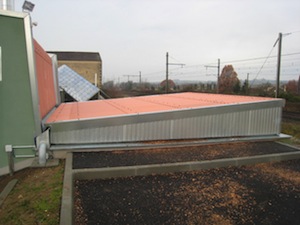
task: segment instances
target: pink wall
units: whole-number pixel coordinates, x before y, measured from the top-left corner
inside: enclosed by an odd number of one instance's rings
[[[35,53],[36,65],[36,71],[37,75],[38,89],[40,109],[40,115],[42,120],[51,110],[54,107],[56,103],[53,72],[52,63],[51,59],[48,55],[44,50],[38,43],[35,39],[34,42]]]

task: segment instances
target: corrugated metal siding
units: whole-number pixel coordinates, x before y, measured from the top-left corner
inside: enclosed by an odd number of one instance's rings
[[[55,127],[55,124],[51,129],[51,144],[80,144],[97,143],[120,142],[127,142],[157,140],[182,139],[205,138],[233,137],[240,136],[276,135],[280,133],[280,129],[282,105],[280,103],[276,106],[264,108],[262,102],[259,105],[253,104],[253,109],[242,106],[236,106],[231,109],[224,107],[218,107],[214,109],[198,109],[197,113],[193,110],[182,112],[167,112],[160,115],[150,114],[146,116],[142,117],[138,115],[131,117],[118,118],[118,122],[111,120],[111,124],[99,125],[95,122],[91,123],[87,126],[84,126],[84,122],[77,126],[75,121],[71,124],[65,123],[63,126]]]

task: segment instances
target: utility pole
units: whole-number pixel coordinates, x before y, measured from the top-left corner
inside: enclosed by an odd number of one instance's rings
[[[217,68],[218,69],[217,76],[217,93],[219,93],[219,82],[220,68],[220,59],[218,59],[218,65],[216,66],[209,66],[207,65],[204,67],[209,68]]]
[[[248,96],[249,92],[249,73],[247,73],[247,80],[246,93]]]
[[[139,77],[139,81],[141,85],[142,76],[140,71],[139,75],[123,75],[123,76],[128,78],[127,82],[128,81],[129,83],[129,77]]]
[[[273,47],[275,47],[278,41],[278,48],[277,65],[277,74],[276,78],[277,76],[276,83],[276,89],[275,98],[278,98],[279,94],[280,81],[280,77],[281,61],[281,56],[282,42],[282,38],[285,36],[292,34],[293,33],[284,33],[286,34],[279,33],[279,36],[275,43]]]
[[[122,75],[126,77],[127,76],[128,80],[127,82],[129,82],[129,80],[131,76],[131,75]]]
[[[140,86],[142,81],[141,78],[141,71],[139,71],[139,80]]]
[[[122,75],[128,77],[128,81],[129,83],[129,78],[132,77],[139,77],[139,85],[141,89],[141,71],[139,71],[139,75]]]
[[[218,68],[217,81],[217,93],[219,93],[219,83],[220,69],[220,59],[218,59]]]
[[[277,66],[277,74],[276,85],[276,89],[275,98],[278,98],[279,94],[280,82],[280,77],[281,61],[281,55],[282,39],[282,33],[279,33],[279,36],[273,47],[274,48],[278,41],[278,49]]]
[[[167,95],[169,87],[168,74],[168,64],[169,66],[168,59],[169,55],[167,51],[166,56],[166,87],[165,91]]]
[[[169,73],[168,69],[169,65],[179,65],[183,67],[185,64],[181,63],[169,63],[169,55],[167,51],[166,56],[166,88],[165,92],[168,93],[169,87],[169,81],[168,76],[169,78]]]

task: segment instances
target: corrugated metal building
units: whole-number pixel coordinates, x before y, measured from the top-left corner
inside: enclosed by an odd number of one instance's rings
[[[281,99],[266,98],[245,96],[221,95],[197,93],[179,93],[177,94],[171,94],[126,98],[61,104],[55,112],[50,116],[46,122],[46,126],[50,127],[51,140],[51,144],[88,144],[95,143],[128,142],[160,140],[194,139],[230,137],[241,137],[279,135],[280,131],[282,108],[285,102]]]

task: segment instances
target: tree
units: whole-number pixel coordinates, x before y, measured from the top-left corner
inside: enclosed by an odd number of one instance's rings
[[[256,86],[255,93],[256,93],[260,96],[265,97],[274,97],[275,89],[274,85],[270,84],[272,83],[267,82],[262,84],[257,87]]]
[[[237,93],[236,91],[240,92],[240,81],[239,81],[237,73],[234,70],[233,66],[231,65],[226,65],[222,70],[221,77],[220,75],[219,82],[219,92],[222,93],[230,93],[234,92]]]
[[[127,81],[129,82],[124,82],[120,84],[121,89],[125,91],[131,91],[133,87],[133,82],[131,81]]]
[[[296,89],[298,89],[298,85],[296,80],[292,80],[288,81],[288,82],[286,86],[286,91],[291,94],[297,94],[298,90]]]
[[[243,87],[242,85],[242,90],[241,90],[243,94],[248,94],[249,84],[248,80],[246,79],[244,82]]]
[[[241,89],[240,82],[238,79],[233,88],[233,92],[237,94],[239,93]]]
[[[298,95],[300,95],[300,76],[299,74],[298,85]]]
[[[105,89],[110,89],[114,87],[114,81],[108,81],[106,82],[101,86]]]
[[[169,90],[173,90],[175,86],[175,85],[174,81],[169,79],[168,82],[168,84]],[[162,90],[166,90],[166,86],[167,82],[168,81],[164,80],[160,83],[160,88],[161,86]]]

